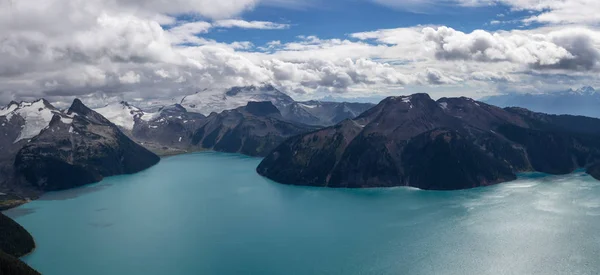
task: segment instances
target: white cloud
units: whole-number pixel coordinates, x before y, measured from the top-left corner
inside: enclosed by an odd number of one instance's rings
[[[276,23],[264,21],[248,21],[236,19],[230,19],[228,20],[221,20],[215,21],[213,25],[216,27],[229,28],[238,27],[236,28],[251,29],[285,29],[291,26],[287,24]]]
[[[132,84],[139,83],[141,78],[140,75],[133,71],[128,71],[128,72],[123,75],[122,74],[119,78],[119,81],[124,84]]]
[[[259,3],[251,0],[226,0],[215,3],[207,0],[166,2],[157,0],[143,2],[139,0],[50,0],[46,1],[20,0],[8,5],[0,0],[0,101],[31,97],[50,97],[67,102],[66,97],[102,94],[104,98],[169,98],[198,91],[210,87],[227,87],[271,82],[287,91],[309,97],[334,92],[353,96],[378,93],[385,94],[397,92],[407,87],[427,90],[431,86],[450,91],[493,91],[507,88],[508,83],[516,87],[534,87],[540,89],[550,86],[572,85],[574,81],[583,79],[593,85],[597,80],[600,58],[600,32],[596,28],[581,26],[560,26],[497,32],[477,31],[466,33],[442,26],[420,26],[356,33],[332,39],[323,39],[316,36],[302,36],[291,42],[273,41],[259,46],[246,41],[223,43],[201,37],[215,28],[284,29],[291,25],[262,21],[246,21],[233,17]],[[205,21],[181,22],[170,16],[184,10],[202,14]],[[201,6],[209,2],[214,5],[200,12]],[[490,4],[462,1],[462,5]],[[289,0],[279,0],[278,5]],[[235,7],[225,6],[234,3]]]
[[[486,62],[507,62],[526,65],[540,69],[587,70],[596,70],[600,61],[600,31],[584,27],[554,28],[545,28],[529,30],[519,30],[490,32],[482,30],[476,30],[470,33],[466,33],[446,27],[427,27],[423,28],[410,28],[390,29],[352,34],[353,37],[363,40],[373,40],[383,43],[401,46],[408,49],[413,53],[417,52],[416,48],[421,49],[420,55],[425,56],[429,53],[438,60],[456,60]]]
[[[535,22],[557,24],[573,23],[582,24],[593,24],[600,23],[600,1],[592,0],[546,0],[542,1],[536,0],[498,0],[498,2],[508,5],[515,9],[524,10],[536,11],[538,14],[532,16],[525,19],[525,22]]]

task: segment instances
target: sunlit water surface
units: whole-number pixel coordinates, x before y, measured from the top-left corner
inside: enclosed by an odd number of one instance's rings
[[[527,174],[517,181],[486,188],[451,192],[436,192],[402,188],[367,190],[340,190],[287,186],[274,183],[257,175],[254,170],[260,159],[228,154],[201,153],[166,158],[157,166],[138,174],[109,178],[98,184],[78,189],[47,194],[41,199],[7,212],[31,232],[38,246],[34,253],[23,259],[45,275],[168,274],[467,274],[600,274],[600,183],[581,173],[547,178],[539,174]]]

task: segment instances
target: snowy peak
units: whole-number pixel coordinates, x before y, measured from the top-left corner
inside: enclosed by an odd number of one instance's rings
[[[230,110],[246,106],[248,102],[254,102],[269,101],[279,108],[290,104],[294,102],[292,98],[280,91],[271,85],[265,85],[261,86],[256,86],[234,87],[227,89],[208,89],[186,96],[181,99],[180,104],[189,111],[208,115],[213,112],[219,113],[225,110]]]
[[[21,130],[19,135],[14,142],[19,142],[19,141],[32,138],[40,133],[44,128],[48,126],[54,115],[54,114],[60,112],[45,99],[40,99],[32,102],[19,102],[21,103],[12,102],[6,107],[0,110],[0,116],[5,116],[9,123],[14,116],[18,116],[22,118],[25,124],[21,125]]]
[[[110,124],[111,122],[105,117],[97,112],[94,111],[88,107],[79,99],[75,99],[70,107],[67,112],[66,115],[71,117],[75,115],[84,117],[91,122],[98,124]]]
[[[556,93],[560,96],[589,96],[596,95],[596,91],[593,87],[589,86],[583,86],[583,87],[576,89],[572,89],[572,88],[562,92]]]
[[[95,111],[103,116],[116,125],[124,129],[132,130],[135,124],[135,120],[140,119],[149,120],[155,117],[155,113],[147,113],[136,107],[131,105],[128,102],[122,101],[121,102],[107,105],[101,108],[93,109]]]
[[[573,93],[581,95],[592,95],[596,93],[596,91],[593,87],[589,86],[585,86],[573,91]]]

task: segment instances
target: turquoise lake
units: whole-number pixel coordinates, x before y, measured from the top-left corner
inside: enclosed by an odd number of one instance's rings
[[[132,274],[155,275],[184,274],[489,274],[600,274],[600,183],[582,173],[549,177],[538,174],[528,174],[516,181],[485,188],[448,192],[423,191],[409,188],[358,190],[341,190],[287,186],[274,183],[257,175],[254,170],[261,159],[221,153],[198,153],[165,158],[156,166],[139,174],[107,178],[99,184],[62,192],[49,193],[40,199],[7,212],[33,234],[37,244],[36,252],[22,259],[45,275],[83,275]]]

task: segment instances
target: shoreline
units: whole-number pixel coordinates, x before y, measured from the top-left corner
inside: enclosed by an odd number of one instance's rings
[[[37,247],[37,243],[33,235],[32,236],[30,232],[30,236],[31,235],[33,240],[34,246],[32,249],[32,250],[25,254],[19,257],[20,260],[24,259],[23,258],[28,256],[32,254],[36,251]]]

